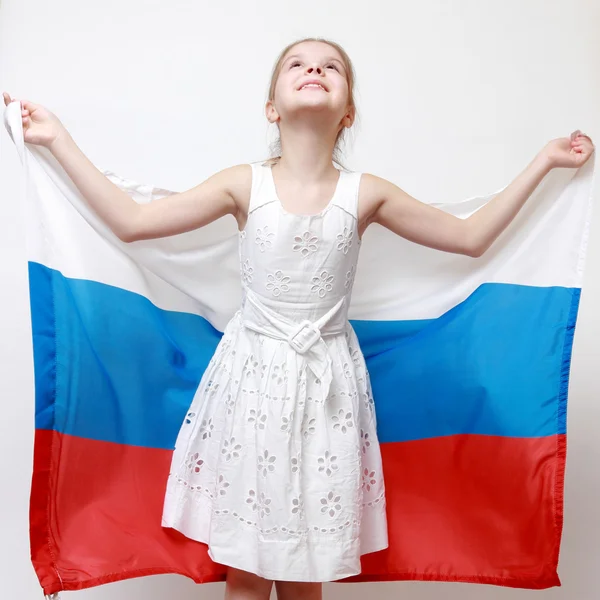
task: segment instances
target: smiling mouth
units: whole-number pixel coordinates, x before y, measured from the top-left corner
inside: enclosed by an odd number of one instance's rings
[[[326,91],[324,87],[322,85],[313,83],[303,85],[300,89],[299,87],[299,91],[309,88],[315,89],[319,89],[325,91]]]

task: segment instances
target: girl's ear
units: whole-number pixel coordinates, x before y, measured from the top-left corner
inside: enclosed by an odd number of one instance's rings
[[[265,112],[267,120],[271,123],[276,123],[280,118],[278,113],[272,101],[268,100],[265,107]]]
[[[350,107],[348,111],[344,117],[343,118],[341,123],[342,127],[347,127],[347,128],[351,127],[354,122],[355,118],[356,112],[354,107]]]

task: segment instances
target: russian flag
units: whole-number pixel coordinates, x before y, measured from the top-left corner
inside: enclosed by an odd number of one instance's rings
[[[557,570],[562,529],[569,371],[591,216],[593,158],[579,170],[556,170],[548,175],[513,222],[483,257],[476,259],[421,247],[374,225],[364,237],[350,312],[371,375],[386,484],[390,547],[363,557],[362,573],[351,581],[398,580],[460,581],[535,589],[560,585]],[[27,217],[27,244],[35,376],[36,428],[30,511],[31,557],[44,594],[80,589],[124,579],[162,573],[180,573],[200,583],[225,579],[225,568],[209,560],[206,546],[161,526],[162,505],[171,456],[179,429],[206,366],[241,298],[236,229],[232,219],[222,219],[200,230],[168,238],[126,244],[117,239],[89,207],[61,167],[45,148],[24,145],[19,104],[13,101],[5,110],[5,123],[23,164]],[[102,169],[103,173],[138,202],[149,202],[174,192],[134,182]],[[498,193],[437,206],[464,219],[484,205]]]

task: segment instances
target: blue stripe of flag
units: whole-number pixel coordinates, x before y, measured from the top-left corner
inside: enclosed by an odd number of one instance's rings
[[[482,285],[463,302],[436,319],[408,321],[352,321],[367,362],[373,388],[380,442],[395,442],[458,434],[479,434],[515,437],[536,437],[565,433],[567,393],[571,351],[581,289],[489,283]],[[182,422],[203,373],[222,334],[197,315],[159,309],[143,296],[101,283],[64,277],[61,273],[31,261],[29,268],[36,393],[36,427],[88,438],[138,446],[172,449]]]

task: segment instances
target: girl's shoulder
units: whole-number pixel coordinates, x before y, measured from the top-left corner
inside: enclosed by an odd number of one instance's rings
[[[267,165],[264,160],[255,162],[238,164],[224,170],[227,174],[228,185],[230,193],[238,205],[247,208],[250,198],[253,186],[257,184],[257,179],[264,177]]]
[[[389,189],[390,182],[371,173],[365,172],[361,173],[359,190],[358,195],[358,219],[365,229],[373,220],[374,216],[381,205]]]
[[[232,166],[225,169],[220,172],[222,178],[223,184],[239,209],[247,208],[249,201],[252,187],[253,167],[249,162]]]

